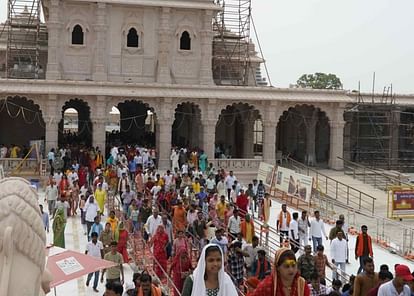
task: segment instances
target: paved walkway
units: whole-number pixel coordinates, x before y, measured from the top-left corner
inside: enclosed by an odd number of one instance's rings
[[[66,249],[77,251],[81,253],[85,252],[87,242],[87,238],[84,234],[84,230],[82,225],[80,222],[80,212],[79,215],[72,217],[68,217],[67,225],[65,229],[65,239]],[[98,286],[99,294],[92,291],[93,279],[88,287],[86,287],[86,276],[76,279],[56,287],[56,294],[53,290],[47,295],[68,296],[80,296],[99,295],[103,295],[105,290],[105,283],[99,283]],[[133,283],[132,282],[133,271],[129,264],[124,264],[125,281]],[[50,231],[47,235],[47,245],[53,244],[53,237],[52,226],[53,220],[50,220]],[[44,205],[44,211],[48,211],[47,205],[44,201],[44,192],[39,189],[39,203]],[[102,221],[106,221],[107,216],[103,216]]]

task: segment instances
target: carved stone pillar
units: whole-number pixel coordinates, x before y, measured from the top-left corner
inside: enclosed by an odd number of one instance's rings
[[[201,40],[201,52],[200,75],[200,84],[206,85],[210,85],[214,84],[213,80],[212,67],[212,51],[213,37],[212,24],[213,12],[208,10],[204,12],[203,28],[200,32]]]
[[[264,131],[263,148],[263,161],[268,163],[273,164],[275,163],[276,155],[276,131],[277,123],[274,121],[265,121],[263,124]]]
[[[206,105],[202,108],[201,112],[202,132],[202,148],[207,155],[209,160],[213,160],[215,157],[215,145],[217,117],[217,110],[216,106],[218,101],[214,99],[209,99],[206,103]]]
[[[59,12],[60,6],[59,8],[60,0],[50,0],[49,16],[49,20],[47,21],[48,37],[48,60],[46,72],[46,79],[54,80],[57,79],[61,79],[61,74],[59,66],[59,40],[61,24],[59,20]]]
[[[57,106],[57,95],[49,95],[47,101],[46,106],[46,110],[42,111],[43,118],[45,122],[45,150],[46,155],[52,148],[58,148],[58,126],[60,119],[60,113]]]
[[[163,7],[162,9],[161,7],[160,26],[158,32],[159,39],[158,58],[158,65],[157,82],[164,83],[171,83],[170,67],[169,58],[169,50],[171,46],[171,40],[170,20],[171,8]]]
[[[203,129],[202,127],[203,135],[203,144],[202,149],[204,150],[208,157],[209,161],[213,159],[214,159],[215,143],[215,137],[216,121],[212,120],[203,120],[202,123]]]
[[[105,154],[106,138],[106,97],[104,96],[97,96],[97,99],[95,108],[94,113],[92,117],[93,125],[93,134],[92,141],[94,147],[98,147],[104,155]]]
[[[255,120],[252,118],[248,118],[244,124],[243,137],[243,158],[245,158],[249,159],[254,158],[254,124]]]
[[[337,157],[343,158],[343,140],[345,121],[341,120],[341,121],[329,121],[330,127],[330,144],[329,167],[332,169],[339,170],[343,169],[343,161]]]
[[[92,78],[96,81],[107,81],[106,60],[105,54],[106,44],[106,34],[107,30],[106,21],[106,4],[98,1],[96,11],[96,21],[93,27],[96,33],[95,47],[94,66]]]
[[[271,164],[275,164],[276,160],[276,132],[278,121],[282,113],[281,108],[277,102],[270,102],[264,106],[263,125],[263,161]]]
[[[307,165],[312,165],[310,166],[316,165],[316,148],[315,144],[316,138],[316,127],[318,120],[318,110],[315,108],[312,113],[311,119],[310,121],[306,121],[306,161]]]
[[[167,169],[171,167],[170,162],[171,147],[172,135],[172,128],[174,112],[174,108],[171,108],[172,104],[172,99],[164,99],[160,107],[160,111],[157,115],[156,139],[158,155],[158,168],[163,169]]]

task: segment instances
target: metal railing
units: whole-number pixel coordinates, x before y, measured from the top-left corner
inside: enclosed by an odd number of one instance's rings
[[[413,184],[408,183],[409,177],[405,174],[396,171],[388,172],[381,169],[375,169],[338,157],[344,164],[344,173],[351,176],[355,179],[359,180],[365,183],[373,186],[382,190],[386,190],[391,186],[408,186],[412,188]]]
[[[343,190],[337,190],[335,185],[333,189],[325,190],[320,189],[315,191],[312,197],[311,209],[320,211],[323,218],[330,219],[339,214],[344,214],[348,219],[349,226],[359,230],[362,225],[367,225],[371,236],[377,244],[401,256],[405,256],[409,254],[414,254],[414,228],[403,223],[389,219],[384,216],[376,215],[370,206],[367,210],[363,207],[359,207],[359,202],[357,202],[358,207],[354,207],[355,202],[349,203],[344,203],[343,200],[348,200],[348,197],[341,197],[340,194],[344,194]],[[332,179],[320,173],[315,170],[295,161],[295,168],[302,172],[309,172],[309,174],[317,177],[321,175],[327,178]],[[358,201],[366,194],[358,190]],[[337,195],[336,199],[331,197],[332,192]],[[346,195],[350,194],[347,190],[345,192]],[[386,211],[385,208],[380,210]],[[302,168],[301,171],[298,167]]]
[[[361,211],[368,212],[374,215],[375,209],[375,202],[376,198],[344,183],[338,181],[330,177],[291,158],[288,158],[289,166],[298,172],[313,177],[319,192],[341,204],[345,207],[355,208]]]
[[[23,161],[23,158],[0,158],[0,163],[3,167],[3,169],[6,174],[10,173],[16,169],[20,166],[20,170],[23,171],[33,171],[39,170],[39,164],[40,164],[38,159],[28,158]]]

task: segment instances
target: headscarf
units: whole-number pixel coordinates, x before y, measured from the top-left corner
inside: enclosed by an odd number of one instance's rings
[[[193,273],[193,286],[191,295],[203,296],[207,296],[205,282],[204,277],[205,273],[206,265],[205,257],[206,251],[209,247],[217,247],[221,254],[222,260],[222,265],[218,275],[219,285],[219,289],[218,296],[238,296],[237,291],[230,277],[224,270],[224,261],[223,254],[220,247],[215,244],[207,244],[203,249],[200,256],[197,266]]]
[[[273,275],[272,274],[273,280],[273,286],[274,292],[273,290],[273,295],[277,295],[278,283],[278,273],[277,268],[279,264],[278,264],[280,259],[284,253],[291,250],[287,248],[281,248],[276,252],[275,257]],[[296,289],[297,293],[297,295],[303,295],[303,289],[305,284],[306,284],[304,279],[299,276],[299,273],[296,273],[294,281],[292,285]]]
[[[156,234],[158,234],[158,235],[163,233],[164,232],[165,232],[164,226],[162,225],[158,225],[157,229],[156,230]]]
[[[65,220],[64,209],[60,208],[56,211],[56,213],[54,218],[56,221],[56,217],[57,218],[62,220],[62,222],[66,222]]]
[[[124,224],[122,220],[118,225],[114,235],[115,242],[116,241],[118,242],[119,241],[119,237],[120,231],[124,230]]]
[[[179,266],[181,272],[182,266],[186,265],[187,262],[191,269],[192,267],[191,261],[188,255],[188,251],[185,247],[179,247],[177,251],[175,256],[174,256],[172,265],[175,266]],[[187,257],[186,261],[182,262],[181,260],[181,256],[186,253]]]

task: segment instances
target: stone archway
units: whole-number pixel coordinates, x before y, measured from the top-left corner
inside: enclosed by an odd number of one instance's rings
[[[10,96],[0,101],[0,143],[9,146],[14,144],[23,148],[22,155],[27,151],[33,142],[31,141],[45,140],[45,123],[42,116],[42,112],[39,105],[34,103],[34,101],[20,96]],[[43,154],[44,152],[44,147],[40,147]]]
[[[215,158],[220,158],[224,157],[233,158],[254,158],[254,135],[255,121],[261,118],[260,112],[252,105],[245,103],[234,103],[231,105],[227,105],[226,108],[221,111],[216,127],[215,140],[215,145],[216,149],[215,154]]]
[[[303,104],[291,107],[283,113],[279,120],[277,127],[277,150],[282,152],[283,155],[288,155],[298,161],[311,165],[327,165],[329,160],[330,146],[330,132],[329,119],[324,111],[319,108],[312,105]]]
[[[124,145],[128,144],[135,145],[139,145],[147,148],[156,146],[156,132],[155,128],[156,124],[156,115],[153,108],[148,105],[148,104],[138,100],[126,100],[126,101],[118,103],[117,108],[120,113],[120,134],[119,138],[120,142],[118,145]]]
[[[76,98],[65,102],[62,108],[62,118],[59,124],[58,139],[58,146],[60,147],[71,144],[82,145],[88,147],[92,146],[92,132],[91,111],[89,106],[87,102],[81,99]],[[65,115],[65,111],[69,109],[73,109],[77,111],[77,132],[72,132],[64,127],[69,123],[64,121]],[[71,120],[70,124],[75,124]]]
[[[200,108],[197,104],[190,102],[186,102],[179,104],[175,110],[175,118],[172,127],[172,146],[180,147],[193,148],[201,148],[202,136],[201,112]]]

